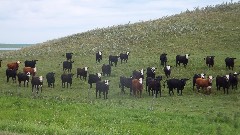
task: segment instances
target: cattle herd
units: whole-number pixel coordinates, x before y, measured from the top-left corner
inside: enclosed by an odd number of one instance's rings
[[[137,97],[141,97],[143,89],[143,83],[145,79],[146,92],[150,95],[156,97],[161,95],[161,82],[163,78],[162,76],[156,76],[156,67],[147,67],[145,71],[145,69],[136,70],[132,71],[132,75],[128,77],[124,76],[120,76],[119,83],[119,87],[122,93],[125,93],[125,88],[128,88],[130,90],[130,94]],[[102,72],[93,74],[88,73],[88,68],[90,67],[77,68],[77,78],[83,79],[88,82],[90,88],[92,88],[94,83],[96,84],[96,98],[101,96],[101,93],[103,93],[105,99],[108,95],[110,80],[101,80],[102,75],[111,76],[112,65],[116,67],[119,59],[123,62],[127,63],[129,56],[130,52],[121,53],[121,54],[117,56],[109,55],[109,61],[108,65],[104,64],[102,66]],[[32,92],[36,91],[37,94],[40,89],[42,93],[43,80],[43,76],[36,76],[37,69],[36,64],[38,60],[25,60],[23,70],[18,73],[20,61],[9,63],[7,65],[6,73],[7,83],[11,77],[13,82],[16,82],[17,79],[19,87],[21,87],[21,82],[23,82],[23,86],[28,86],[28,82],[31,82]],[[232,85],[232,89],[237,89],[238,81],[238,73],[234,72],[223,76],[219,75],[218,74],[215,78],[211,75],[207,76],[203,73],[199,74],[194,74],[192,80],[193,85],[192,90],[196,86],[197,91],[203,90],[205,94],[210,94],[211,92],[213,79],[217,78],[216,79],[216,87],[218,91],[222,86],[224,93],[229,94],[228,90]],[[66,53],[66,61],[62,62],[63,68],[63,73],[61,76],[62,88],[67,87],[71,87],[73,79],[72,66],[73,63],[72,58],[73,53]],[[182,78],[180,79],[173,78],[165,80],[162,84],[165,88],[166,83],[169,90],[169,94],[170,96],[174,94],[174,89],[176,89],[178,94],[181,95],[187,81],[191,79],[187,78]],[[160,65],[164,67],[163,70],[167,79],[171,76],[171,66],[167,64],[168,61],[166,52],[160,55]],[[176,67],[183,63],[184,68],[186,68],[190,54],[182,55],[176,55]],[[54,88],[55,78],[55,72],[50,72],[46,74],[47,86]],[[227,57],[225,60],[226,68],[233,71],[234,65],[234,60],[237,58],[231,58]],[[208,56],[204,59],[207,66],[210,68],[214,66],[214,60],[215,56]],[[96,63],[100,63],[103,58],[102,56],[102,52],[98,51],[96,54]],[[144,73],[146,70],[146,76],[144,79]],[[2,60],[0,60],[0,68],[1,64]]]

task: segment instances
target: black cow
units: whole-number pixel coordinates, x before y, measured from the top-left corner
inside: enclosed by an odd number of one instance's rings
[[[130,53],[131,52],[128,52],[124,53],[120,53],[121,65],[123,60],[124,61],[127,63],[128,57]]]
[[[9,82],[9,78],[12,78],[14,84],[14,81],[16,83],[17,70],[15,69],[6,69],[7,82]]]
[[[132,77],[128,78],[123,76],[120,76],[119,88],[121,88],[121,92],[125,94],[125,92],[124,87],[129,88],[130,88],[130,95],[132,92],[132,82],[133,78]]]
[[[71,89],[72,82],[72,79],[74,74],[70,73],[66,74],[67,73],[63,73],[61,76],[62,84],[62,88],[65,88],[65,83],[67,83],[67,89],[68,87],[68,83]]]
[[[164,53],[160,55],[160,61],[161,65],[165,67],[167,62],[167,55],[168,54]]]
[[[203,59],[206,60],[206,65],[210,68],[211,66],[212,68],[214,64],[214,60],[215,56],[208,56],[205,58]]]
[[[201,78],[204,79],[205,78],[205,74],[203,73],[199,74],[194,74],[193,79],[193,85],[192,89],[193,91],[196,84],[196,80],[197,78]]]
[[[64,61],[63,64],[63,71],[67,71],[66,70],[69,72],[71,72],[72,68],[72,63],[74,63],[74,61]]]
[[[155,78],[155,70],[158,68],[152,67],[148,67],[147,70],[146,75],[147,73],[147,77],[150,77]]]
[[[148,92],[150,97],[150,91],[152,91],[152,97],[154,93],[156,98],[159,92],[160,96],[161,96],[161,85],[160,81],[162,80],[162,76],[157,76],[157,77],[153,79],[154,78],[149,79],[148,82]]]
[[[27,83],[27,86],[28,88],[28,84],[30,76],[30,72],[25,73],[27,74],[23,73],[18,73],[17,76],[18,77],[19,87],[21,87],[21,83],[23,80],[24,84],[24,88],[25,87],[25,83]]]
[[[228,95],[228,90],[230,86],[229,77],[229,75],[221,76],[218,75],[216,78],[216,84],[217,90],[220,90],[221,86],[222,88],[223,86],[224,94],[227,93]]]
[[[225,58],[226,69],[227,68],[227,66],[230,71],[230,67],[233,71],[234,65],[234,59],[235,59],[237,58],[232,58],[226,57],[228,58]]]
[[[99,64],[102,59],[102,52],[100,51],[99,50],[96,54],[96,62],[99,62]]]
[[[77,79],[79,75],[80,77],[81,80],[82,78],[82,76],[85,81],[86,81],[88,70],[89,67],[86,67],[82,68],[77,68]]]
[[[54,88],[55,80],[55,73],[54,72],[50,72],[46,74],[47,84],[48,82],[48,87],[50,87]]]
[[[170,77],[171,73],[171,67],[172,66],[169,65],[165,66],[163,70],[164,70],[165,75],[167,78]]]
[[[32,87],[32,93],[34,88],[36,89],[36,93],[38,94],[39,90],[40,89],[42,93],[43,80],[43,76],[38,76],[40,77],[34,76],[33,76],[31,81]]]
[[[173,89],[177,89],[177,93],[181,95],[182,95],[182,91],[184,88],[186,84],[186,81],[190,79],[183,78],[185,79],[177,79],[173,78],[173,79],[166,80],[165,82],[167,82],[167,83],[169,90],[169,94],[171,97],[171,91],[174,96],[174,94]],[[165,84],[164,82],[164,87],[165,85]],[[181,91],[181,93],[178,92]]]
[[[101,81],[101,73],[98,73],[94,74],[89,74],[89,77],[88,82],[90,86],[90,88],[92,88],[92,84],[97,82],[100,81]]]
[[[66,57],[67,61],[70,60],[71,61],[73,53],[66,53]]]
[[[110,80],[103,80],[105,81],[100,81],[96,82],[96,99],[97,97],[97,93],[99,93],[99,98],[101,98],[101,91],[103,93],[104,97],[104,99],[108,99],[107,95],[108,95],[109,88],[109,84]]]
[[[1,66],[2,62],[1,64],[2,60],[0,58],[0,68]]]
[[[26,60],[25,63],[25,67],[28,67],[35,68],[36,62],[39,60],[34,60],[30,61]]]
[[[106,73],[107,76],[109,76],[111,75],[111,67],[112,66],[103,64],[102,69],[102,73],[104,77]]]
[[[114,56],[110,55],[109,58],[109,65],[113,66],[112,62],[113,63],[114,63],[116,68],[119,56]]]
[[[238,76],[239,74],[235,72],[235,73],[232,74],[231,72],[229,75],[229,80],[230,84],[232,87],[233,90],[235,86],[236,91],[237,90],[238,80]]]
[[[185,54],[184,56],[178,55],[176,57],[176,68],[178,64],[179,67],[181,62],[182,64],[183,62],[183,64],[186,69],[186,65],[188,64],[188,59],[190,55],[191,54]]]
[[[144,69],[142,69],[138,71],[134,70],[132,73],[133,80],[134,79],[140,79],[140,78],[144,79]]]

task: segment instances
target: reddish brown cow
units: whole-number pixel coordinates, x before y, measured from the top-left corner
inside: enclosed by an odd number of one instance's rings
[[[29,71],[31,75],[34,76],[36,75],[36,67],[34,68],[29,67],[25,67],[24,66],[23,71],[26,75]]]
[[[210,75],[207,79],[199,78],[196,79],[196,85],[199,92],[201,86],[202,89],[206,89],[205,90],[207,93],[208,94],[212,93],[210,92],[212,84],[213,77],[211,76]]]
[[[13,69],[11,70],[15,69],[18,70],[19,64],[22,62],[18,61],[16,62],[8,63],[7,65],[8,69]]]
[[[135,96],[139,95],[140,98],[142,96],[143,84],[142,78],[138,79],[133,79],[132,81],[132,85],[133,95]]]

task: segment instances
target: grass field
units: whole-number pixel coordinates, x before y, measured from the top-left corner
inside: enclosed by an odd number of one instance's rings
[[[217,92],[214,84],[213,87],[213,93],[209,95],[202,94],[192,90],[192,76],[196,73],[204,73],[215,76],[227,74],[231,72],[240,72],[240,56],[239,52],[240,48],[240,26],[240,3],[223,4],[192,11],[187,11],[173,16],[165,17],[156,20],[116,26],[88,31],[89,32],[80,33],[34,45],[17,51],[5,52],[0,52],[0,57],[2,60],[2,66],[0,69],[0,134],[118,134],[200,134],[204,135],[209,134],[227,134],[236,135],[240,133],[240,90],[230,90],[228,95],[223,94],[223,90]],[[167,88],[163,88],[163,93],[162,97],[154,98],[144,91],[142,98],[136,98],[129,95],[129,90],[126,88],[126,94],[121,94],[118,85],[120,75],[130,76],[132,71],[151,66],[157,67],[156,75],[163,75],[163,81],[167,79],[164,74],[159,62],[159,55],[164,52],[167,53],[168,60],[168,64],[173,66],[171,78],[189,78],[182,96],[178,96],[175,90],[175,95],[169,97]],[[101,99],[95,97],[95,84],[90,90],[87,81],[81,80],[74,75],[72,88],[62,88],[60,77],[62,73],[62,62],[66,59],[63,55],[67,52],[73,52],[73,68],[72,72],[76,75],[76,68],[80,67],[89,66],[89,73],[101,72],[101,66],[108,63],[108,55],[115,55],[126,51],[130,51],[129,62],[122,64],[118,63],[117,67],[112,67],[112,76],[102,78],[111,80],[110,84],[109,99],[105,100]],[[18,84],[10,82],[6,83],[5,71],[7,63],[19,60],[23,62],[31,59],[38,59],[37,66],[37,75],[45,75],[52,71],[56,73],[56,88],[48,88],[46,84],[46,80],[44,81],[43,92],[38,95],[31,93],[31,87],[18,87]],[[186,70],[183,66],[179,67],[175,67],[175,56],[178,54],[190,53],[190,58]],[[234,71],[226,69],[224,61],[225,57],[236,57]],[[214,67],[209,69],[205,64],[204,58],[209,55],[215,55],[215,63]],[[95,62],[95,53],[99,50],[103,51],[103,60],[100,64]],[[24,63],[21,63],[19,70],[21,73]]]

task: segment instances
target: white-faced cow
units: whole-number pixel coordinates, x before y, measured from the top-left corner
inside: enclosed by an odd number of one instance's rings
[[[210,94],[211,92],[212,83],[213,79],[213,76],[207,76],[209,77],[205,79],[201,78],[197,78],[196,81],[196,86],[199,92],[200,90],[200,88],[203,88],[201,89],[206,91],[203,93]]]
[[[164,53],[160,55],[160,64],[165,67],[167,62],[167,55],[168,54]]]
[[[176,57],[176,68],[178,64],[179,67],[180,65],[180,63],[182,63],[186,69],[186,65],[188,64],[188,61],[190,54],[185,54],[184,56],[178,55]]]
[[[103,80],[105,81],[100,81],[96,82],[96,99],[97,97],[97,93],[99,93],[99,98],[101,98],[101,91],[103,93],[104,97],[104,99],[108,99],[107,95],[108,95],[109,88],[109,84],[110,80]]]
[[[234,65],[234,60],[237,58],[230,58],[229,57],[225,58],[225,60],[226,68],[227,66],[229,70],[232,69],[233,71]]]
[[[147,74],[146,72],[147,76],[148,77],[155,78],[156,70],[158,68],[152,67],[148,67],[147,70]]]
[[[14,69],[18,70],[19,64],[22,62],[18,61],[16,62],[8,63],[7,65],[8,69]]]
[[[173,78],[173,79],[166,80],[164,83],[164,87],[165,87],[165,83],[166,81],[169,89],[169,94],[171,97],[171,91],[174,96],[174,94],[173,89],[177,89],[177,93],[180,95],[182,95],[182,91],[184,88],[186,84],[186,81],[190,79],[182,78],[184,79],[177,79]],[[181,91],[180,93],[178,92]]]
[[[206,60],[206,65],[210,68],[211,66],[212,68],[214,64],[214,60],[215,56],[208,56],[205,58],[203,59]]]
[[[34,76],[36,75],[37,69],[36,67],[32,68],[33,67],[25,67],[24,66],[23,71],[25,74],[29,72],[30,72],[31,75]]]
[[[115,64],[115,68],[116,67],[118,62],[118,58],[121,56],[115,56],[109,55],[109,65],[113,66],[112,62],[113,63]]]
[[[171,73],[171,67],[172,66],[169,65],[165,66],[163,70],[164,70],[165,75],[167,78],[170,77]]]
[[[55,82],[55,73],[54,72],[50,72],[46,74],[47,84],[48,82],[48,87],[50,87],[54,88]]]
[[[101,81],[101,73],[97,73],[95,74],[89,74],[88,82],[90,86],[90,88],[92,88],[92,84],[97,82],[100,81]]]
[[[82,76],[85,81],[86,81],[88,70],[89,67],[86,67],[82,68],[77,68],[77,79],[79,75],[80,77],[81,80],[82,78]]]
[[[127,63],[129,54],[131,53],[129,52],[125,52],[127,53],[120,53],[121,65],[123,60],[124,61]]]
[[[143,84],[143,79],[141,78],[137,79],[133,79],[132,82],[132,86],[133,94],[136,98],[138,95],[141,99],[142,96]]]
[[[224,91],[224,95],[226,92],[228,95],[228,90],[230,86],[229,77],[229,75],[222,76],[218,75],[216,78],[216,84],[217,90],[220,90],[221,86],[222,87]]]
[[[132,73],[133,80],[134,79],[140,79],[140,78],[144,79],[144,69],[142,69],[138,71],[134,70]]]
[[[29,61],[27,60],[23,63],[25,63],[25,67],[28,67],[35,68],[36,64],[36,62],[39,60],[35,60]]]
[[[102,59],[102,52],[100,51],[99,50],[96,54],[96,62],[99,62],[99,64]]]
[[[102,69],[102,73],[104,77],[106,73],[107,76],[109,76],[111,75],[111,67],[112,66],[103,64]]]
[[[40,77],[34,76],[33,76],[31,81],[32,87],[32,93],[34,88],[36,89],[36,93],[38,94],[39,90],[40,89],[42,93],[43,80],[43,76],[38,76]]]
[[[25,85],[27,82],[27,86],[28,88],[28,84],[30,76],[30,72],[26,73],[27,74],[23,73],[21,73],[21,72],[17,74],[19,85],[19,87],[21,87],[21,83],[23,80],[24,86],[25,88]]]

